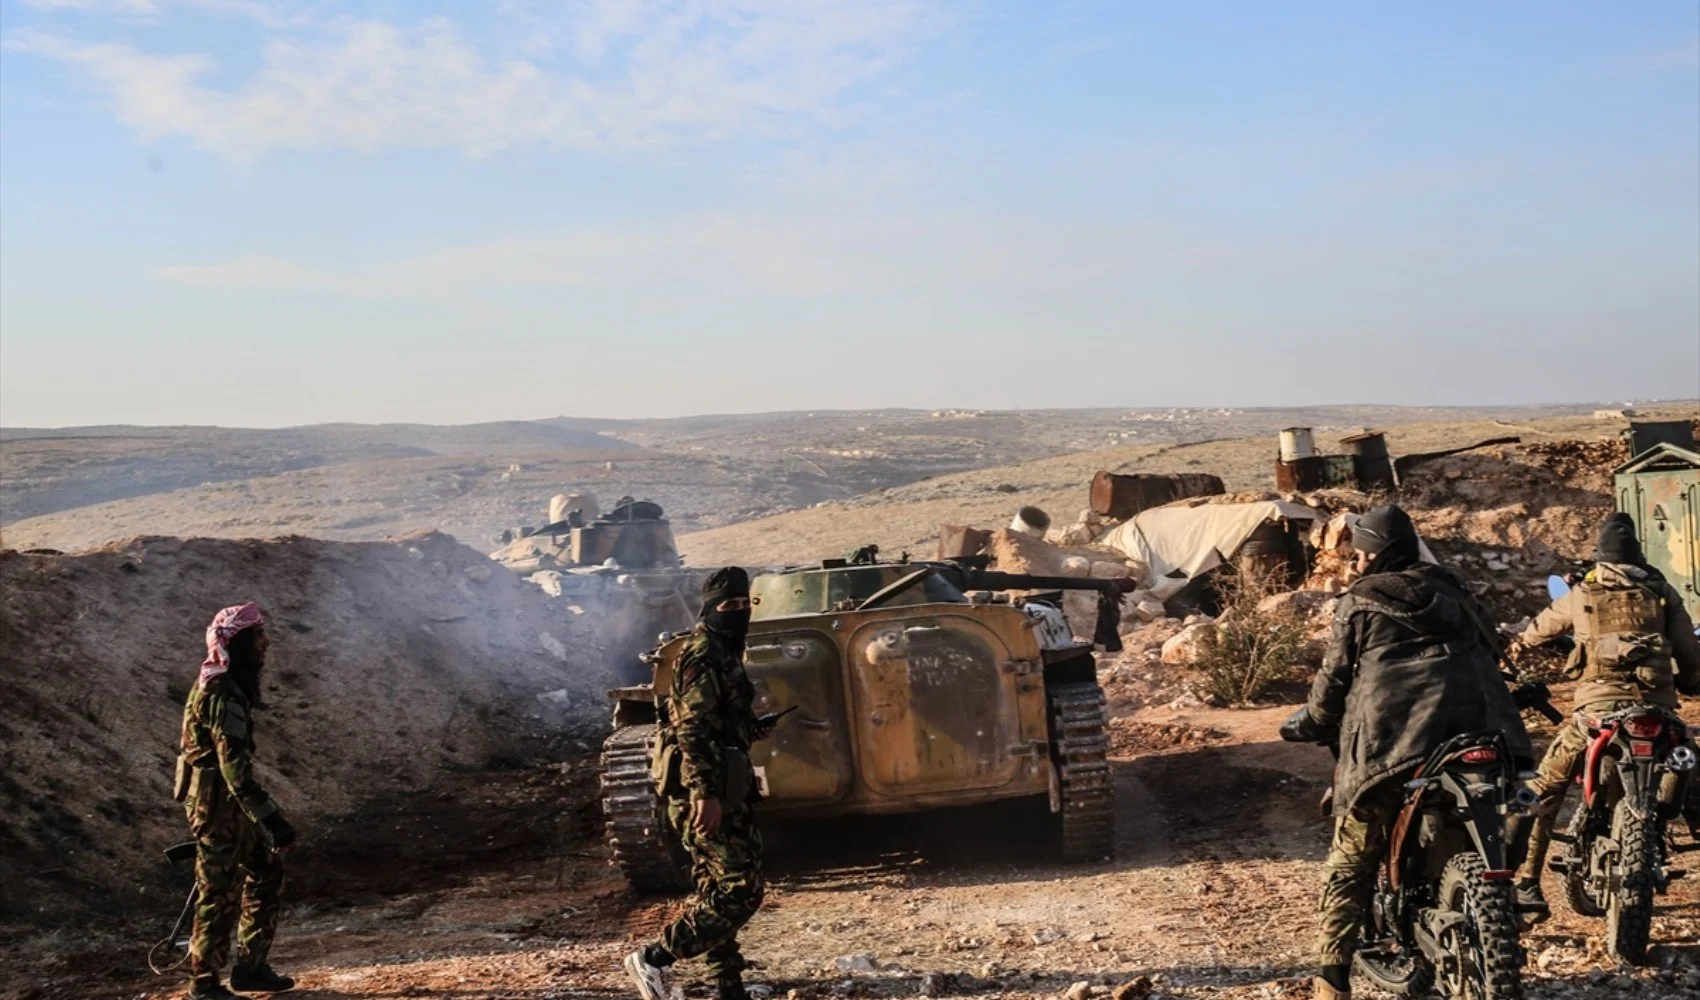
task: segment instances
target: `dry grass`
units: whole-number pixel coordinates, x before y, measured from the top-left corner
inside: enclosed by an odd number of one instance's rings
[[[1200,640],[1198,656],[1190,668],[1196,673],[1198,692],[1230,705],[1243,705],[1258,700],[1274,683],[1289,679],[1301,668],[1306,667],[1310,627],[1304,617],[1292,610],[1259,611],[1262,600],[1285,589],[1269,579],[1222,573],[1217,584],[1224,609],[1214,629],[1206,630]]]

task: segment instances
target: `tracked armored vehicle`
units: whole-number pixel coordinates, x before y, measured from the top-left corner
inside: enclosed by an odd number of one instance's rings
[[[796,707],[750,754],[767,792],[758,814],[825,818],[849,814],[911,812],[1032,796],[1046,798],[1056,819],[1060,855],[1067,861],[1091,861],[1110,857],[1114,845],[1112,782],[1108,765],[1105,698],[1097,682],[1092,644],[1076,642],[1055,603],[1060,594],[1036,595],[1031,591],[1098,590],[1103,603],[1098,640],[1115,650],[1116,606],[1132,581],[1026,576],[989,571],[983,558],[933,562],[879,562],[870,549],[859,557],[758,575],[752,583],[753,615],[744,657],[760,714]],[[607,834],[617,865],[638,890],[664,892],[686,887],[683,852],[666,831],[650,772],[659,712],[655,691],[667,691],[687,636],[668,637],[646,659],[653,669],[652,682],[615,691],[615,729],[604,745],[602,788]]]
[[[607,514],[597,514],[595,497],[574,495],[570,506],[562,496],[552,502],[551,523],[509,541],[490,558],[537,583],[544,590],[598,616],[603,623],[602,635],[613,668],[622,683],[636,683],[651,676],[641,657],[660,633],[688,628],[695,619],[702,573],[684,567],[662,508],[653,502],[621,498]]]

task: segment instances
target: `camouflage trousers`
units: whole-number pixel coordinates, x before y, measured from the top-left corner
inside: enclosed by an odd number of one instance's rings
[[[1362,933],[1369,898],[1374,889],[1377,871],[1387,850],[1391,829],[1405,799],[1401,781],[1388,779],[1360,794],[1349,813],[1337,820],[1330,850],[1324,865],[1323,887],[1319,904],[1320,926],[1316,943],[1317,963],[1322,966],[1350,965]]]
[[[763,842],[749,805],[726,810],[719,828],[711,836],[700,836],[690,825],[690,802],[683,798],[668,798],[667,819],[689,854],[694,891],[685,909],[664,931],[660,941],[671,955],[682,959],[705,955],[708,971],[717,977],[737,975],[746,967],[735,935],[754,916],[763,901],[765,886],[761,870]]]
[[[237,812],[199,833],[196,872],[196,902],[189,948],[189,971],[196,980],[216,979],[228,959],[233,928],[237,941],[236,965],[250,967],[266,964],[276,930],[283,879],[282,861],[256,824]]]
[[[1531,823],[1526,853],[1518,872],[1519,880],[1538,881],[1543,870],[1554,827],[1566,796],[1580,774],[1591,735],[1585,723],[1574,715],[1557,729],[1529,787],[1541,798]],[[1675,787],[1668,792],[1661,790],[1661,799],[1673,802],[1677,809],[1694,796],[1687,776],[1666,775]],[[1635,702],[1624,701],[1590,705],[1585,709],[1596,716],[1635,706]],[[1684,811],[1700,819],[1700,804],[1689,801]]]

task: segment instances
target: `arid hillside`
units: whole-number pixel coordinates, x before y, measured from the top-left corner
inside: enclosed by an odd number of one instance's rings
[[[140,538],[73,555],[0,552],[0,999],[167,998],[180,988],[147,972],[142,952],[168,928],[188,884],[156,852],[184,834],[167,786],[181,701],[196,672],[203,624],[217,607],[251,596],[269,610],[274,638],[266,709],[260,717],[262,775],[304,832],[289,858],[288,908],[275,958],[310,998],[448,996],[463,1000],[609,1000],[630,995],[618,961],[674,913],[675,900],[634,895],[611,866],[598,804],[598,746],[608,727],[605,628],[593,611],[554,598],[440,532],[378,542]],[[1298,1000],[1307,995],[1315,900],[1330,827],[1315,805],[1330,776],[1326,750],[1278,742],[1276,732],[1320,651],[1333,595],[1314,578],[1270,607],[1297,609],[1301,654],[1254,696],[1220,697],[1196,637],[1238,627],[1231,616],[1172,616],[1163,604],[1124,607],[1121,653],[1100,655],[1097,676],[1107,696],[1118,842],[1112,862],[1062,866],[1044,799],[912,815],[766,823],[771,890],[745,938],[758,995],[813,1000],[916,997],[1100,1000]],[[1609,471],[1626,454],[1615,421],[1572,417],[1523,422],[1465,421],[1392,427],[1394,454],[1429,452],[1515,434],[1523,440],[1434,459],[1409,471],[1399,493],[1441,559],[1459,568],[1507,627],[1539,603],[1546,569],[1583,555],[1609,501]],[[1024,502],[1071,522],[1095,470],[1219,473],[1236,492],[1267,489],[1275,440],[1262,432],[1247,438],[1081,451],[933,478],[683,537],[691,562],[760,565],[837,555],[866,542],[929,554],[939,523],[1003,526]],[[1621,969],[1603,954],[1601,923],[1564,909],[1524,936],[1530,1000],[1655,999],[1700,994],[1700,883],[1677,881],[1655,910],[1653,962]],[[569,460],[587,477],[603,462],[672,462],[647,446]],[[552,486],[546,465],[510,475],[540,503]],[[732,496],[748,471],[699,454]],[[681,973],[688,1000],[708,995],[694,968]],[[227,530],[258,530],[262,510]],[[452,480],[431,481],[449,504]],[[1529,716],[1537,741],[1552,730]]]
[[[680,532],[694,532],[837,501],[884,503],[880,491],[974,470],[998,468],[1109,448],[1135,452],[1192,442],[1271,435],[1286,425],[1314,426],[1322,434],[1363,426],[1502,418],[1517,422],[1591,410],[1585,406],[1474,410],[1360,406],[1276,409],[1138,409],[1037,411],[820,411],[633,421],[554,420],[450,427],[329,425],[275,430],[157,428],[0,429],[0,545],[77,551],[148,533],[189,537],[272,537],[291,533],[346,540],[373,540],[420,529],[438,529],[482,550],[504,529],[539,523],[551,494],[592,490],[607,501],[627,493],[662,503]]]
[[[265,543],[145,538],[80,556],[0,554],[0,924],[52,922],[78,912],[125,913],[156,901],[161,848],[184,838],[184,819],[169,794],[181,709],[204,653],[202,631],[218,608],[252,598],[267,612],[271,639],[265,706],[257,721],[262,781],[304,830],[368,804],[429,786],[447,772],[524,764],[556,741],[600,729],[610,680],[591,626],[537,589],[442,534],[423,534],[387,543],[338,543],[296,538]]]
[[[837,556],[870,542],[891,553],[932,554],[941,524],[965,524],[989,528],[1006,526],[1020,507],[1031,504],[1048,512],[1057,523],[1070,523],[1087,504],[1090,479],[1097,470],[1125,473],[1211,473],[1221,477],[1229,491],[1272,490],[1276,442],[1273,435],[1172,445],[1122,447],[1063,455],[1027,463],[939,477],[797,511],[685,535],[679,542],[687,561],[704,566],[728,562],[767,565]],[[1451,531],[1476,530],[1488,520],[1525,517],[1530,511],[1504,513],[1519,503],[1547,506],[1610,506],[1609,470],[1627,453],[1602,453],[1591,463],[1563,462],[1564,442],[1596,442],[1617,446],[1624,422],[1580,416],[1523,421],[1499,420],[1425,423],[1387,427],[1388,447],[1394,456],[1440,451],[1498,437],[1519,436],[1523,444],[1442,460],[1438,487],[1432,469],[1415,474],[1406,491],[1420,507],[1458,511],[1456,518],[1430,521]],[[1541,480],[1538,469],[1552,463],[1577,482],[1573,487],[1549,470]],[[1339,446],[1320,430],[1317,443],[1326,452]],[[1700,408],[1672,408],[1667,415],[1694,417]],[[1554,545],[1566,555],[1579,556],[1574,543]],[[1480,482],[1476,495],[1468,492],[1470,482]],[[1459,486],[1459,468],[1470,473]]]

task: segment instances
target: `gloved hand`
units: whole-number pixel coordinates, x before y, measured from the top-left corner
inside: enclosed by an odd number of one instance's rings
[[[1526,682],[1512,689],[1514,704],[1521,710],[1526,710],[1548,701],[1551,695],[1550,689],[1546,684],[1539,682]]]
[[[1302,706],[1285,721],[1280,728],[1280,736],[1285,742],[1314,743],[1321,741],[1325,730],[1312,717],[1307,706]]]
[[[296,839],[296,832],[280,812],[273,812],[262,819],[261,824],[269,839],[273,850],[281,851],[289,847]]]
[[[1551,691],[1546,684],[1539,682],[1527,682],[1511,690],[1514,704],[1520,711],[1536,710],[1554,724],[1562,724],[1565,716],[1550,704]]]

